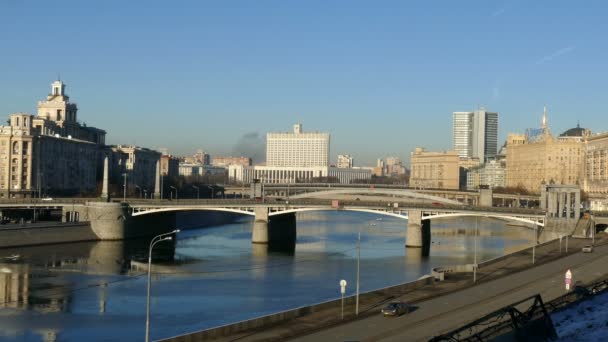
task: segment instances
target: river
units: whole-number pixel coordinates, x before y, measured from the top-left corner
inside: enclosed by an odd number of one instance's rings
[[[503,221],[478,218],[478,238],[475,244],[475,218],[436,219],[431,223],[432,241],[429,256],[422,256],[419,249],[405,249],[406,220],[363,213],[335,211],[302,213],[297,215],[297,242],[294,250],[268,251],[266,247],[251,244],[251,219],[243,218],[229,224],[184,230],[177,235],[177,241],[158,244],[154,251],[151,310],[151,339],[164,338],[340,297],[339,280],[347,280],[347,296],[354,293],[356,284],[357,234],[361,230],[361,249],[360,284],[362,292],[414,280],[428,273],[434,266],[473,263],[475,249],[479,260],[486,260],[532,246],[533,229],[508,225]],[[110,242],[86,242],[0,250],[0,341],[126,341],[143,340],[145,330],[147,239]]]

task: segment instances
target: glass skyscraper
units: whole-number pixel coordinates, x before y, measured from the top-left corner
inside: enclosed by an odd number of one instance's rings
[[[482,161],[495,158],[497,151],[498,129],[498,113],[493,112],[489,112],[484,109],[480,109],[472,112],[453,112],[453,149],[458,152],[459,157],[464,158],[478,158]]]

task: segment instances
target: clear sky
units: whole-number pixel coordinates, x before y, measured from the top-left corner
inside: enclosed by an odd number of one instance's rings
[[[363,1],[352,0],[261,1],[162,1],[0,0],[0,116],[7,118],[10,113],[21,111],[35,114],[37,101],[45,97],[58,73],[67,84],[67,93],[79,106],[79,120],[108,131],[107,143],[135,144],[152,148],[167,147],[172,154],[189,154],[201,147],[213,155],[236,154],[249,142],[260,143],[268,131],[291,131],[293,123],[302,122],[304,130],[331,132],[331,160],[339,153],[351,153],[358,165],[375,163],[375,159],[393,154],[409,160],[409,152],[418,145],[433,150],[452,149],[452,111],[474,110],[478,105],[499,113],[499,138],[502,145],[508,133],[539,126],[544,103],[549,107],[549,126],[555,134],[580,124],[595,131],[607,131],[606,109],[608,70],[608,4],[604,1]]]

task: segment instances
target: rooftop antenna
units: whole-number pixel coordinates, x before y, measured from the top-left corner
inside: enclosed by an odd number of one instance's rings
[[[60,81],[61,81],[60,74],[58,71],[58,76],[57,80]]]

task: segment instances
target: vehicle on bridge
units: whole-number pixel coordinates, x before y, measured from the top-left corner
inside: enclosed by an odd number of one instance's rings
[[[402,302],[391,302],[385,307],[381,310],[382,314],[386,317],[387,316],[399,316],[403,314],[406,314],[412,311],[411,306],[406,303]]]
[[[586,245],[582,247],[582,252],[587,253],[591,253],[593,250],[593,246],[591,245]]]

